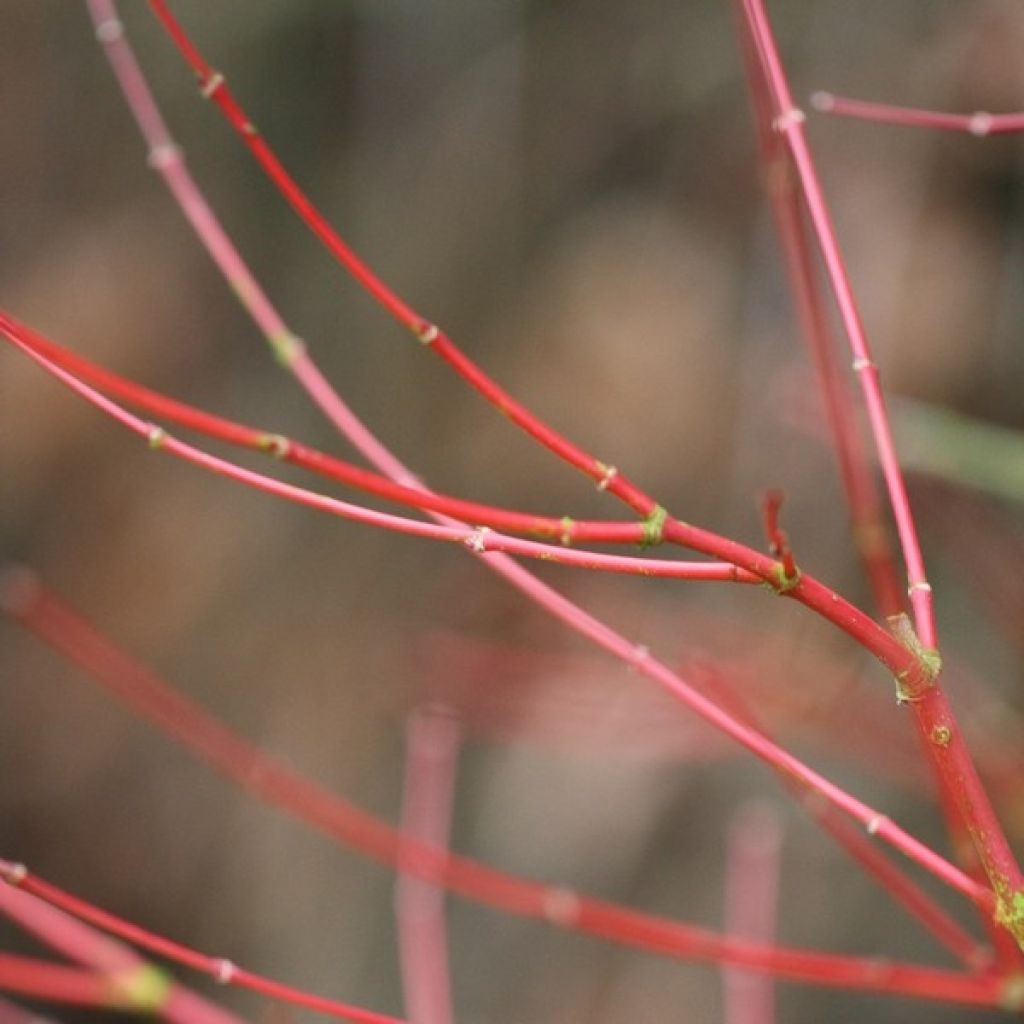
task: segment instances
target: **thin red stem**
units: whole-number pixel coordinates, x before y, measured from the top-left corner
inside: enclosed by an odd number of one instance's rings
[[[854,368],[858,373],[909,576],[911,600],[919,642],[926,649],[936,648],[936,636],[930,586],[925,576],[923,562],[879,382],[878,369],[873,360],[811,154],[805,138],[802,112],[795,106],[762,0],[744,0],[744,12],[775,103],[775,123],[792,157],[854,356]],[[999,901],[998,918],[1014,933],[1019,942],[1024,942],[1024,878],[984,789],[945,696],[934,677],[923,687],[906,691],[921,736],[929,754],[939,785],[944,788],[964,823]]]
[[[496,384],[442,333],[399,301],[386,307],[406,326],[441,353],[459,374],[486,396],[524,430],[598,482],[600,486],[646,517],[663,516],[659,537],[744,568],[794,598],[816,610],[859,641],[894,672],[909,672],[912,681],[920,681],[920,666],[907,663],[907,650],[872,620],[832,591],[803,577],[804,586],[778,588],[779,563],[739,543],[665,515],[660,506],[617,470],[583,451],[541,422]],[[378,300],[391,293],[359,259],[314,207],[260,137],[226,85],[225,78],[209,66],[162,0],[149,0],[154,11],[198,77],[205,95],[216,103],[268,173],[307,224],[351,271],[353,262],[360,264],[359,281],[370,278],[376,283],[371,292]],[[392,462],[397,473],[403,469]]]
[[[930,590],[904,480],[895,449],[878,373],[849,277],[803,128],[804,114],[795,104],[763,3],[759,0],[743,0],[748,27],[761,61],[774,103],[774,128],[783,138],[794,164],[853,356],[853,364],[860,383],[874,440],[906,564],[916,628],[923,644],[931,649],[937,646]]]
[[[635,486],[619,471],[597,459],[541,421],[462,352],[445,332],[402,300],[358,255],[320,213],[259,133],[253,122],[235,98],[222,74],[209,65],[163,0],[149,0],[153,11],[197,77],[202,94],[216,105],[286,200],[333,256],[378,303],[401,325],[409,330],[515,424],[564,461],[587,475],[605,490],[619,498],[644,517],[656,507],[654,501]]]
[[[17,326],[19,339],[54,364],[104,393],[134,408],[222,442],[266,454],[332,480],[407,506],[437,512],[455,519],[514,533],[557,539],[564,545],[580,542],[641,545],[646,540],[645,525],[634,520],[626,521],[580,520],[526,513],[398,484],[388,478],[264,428],[256,428],[209,413],[145,387],[100,366],[45,337],[6,313],[7,323]],[[716,571],[739,582],[760,583],[760,577],[723,563]]]
[[[816,374],[849,513],[853,539],[873,592],[875,603],[883,618],[898,614],[905,607],[895,557],[883,519],[879,494],[866,458],[846,380],[840,374],[818,274],[791,159],[777,132],[772,129],[774,118],[770,93],[749,33],[742,22],[741,0],[735,0],[740,41],[756,130],[763,185],[770,204],[783,253],[785,267],[799,323]]]
[[[879,657],[915,693],[930,680],[916,653],[909,651],[828,588],[805,576],[789,593],[843,628]],[[219,105],[281,188],[292,185],[290,200],[306,221],[319,216],[254,131],[251,124],[227,91],[222,78],[211,71],[159,0],[153,0],[154,7],[199,75],[205,92]],[[463,376],[472,376],[463,356],[454,354],[450,340],[388,291],[321,219],[315,230],[336,255],[389,311],[425,342],[436,345],[448,361],[463,366]],[[526,428],[646,517],[658,510],[653,501],[604,464],[550,433],[548,428],[531,423],[523,407],[506,403],[503,407]],[[774,580],[778,564],[740,545],[668,518],[665,524],[664,537],[731,561],[769,581]],[[607,629],[596,624],[585,625],[580,613],[527,577],[516,567],[494,559],[490,563],[515,584],[543,603],[555,615],[571,623],[610,650],[618,644]],[[345,412],[310,363],[303,362],[301,351],[294,362],[295,371],[337,423]],[[930,622],[930,604],[922,573],[918,579],[910,558],[908,562],[913,585],[915,610],[920,621]],[[396,477],[410,479],[407,472],[365,432],[360,440],[378,463],[387,465]],[[644,673],[671,688],[677,681],[659,677],[661,673],[652,662]],[[489,395],[499,405],[508,397],[496,385]],[[918,627],[926,646],[935,632],[927,625]],[[1005,895],[1000,876],[993,880],[1002,900]],[[485,378],[473,382],[483,390]],[[883,449],[883,465],[888,459]]]
[[[970,897],[986,904],[991,894],[980,892],[961,872],[885,818],[832,783],[760,733],[742,723],[694,689],[669,668],[575,606],[552,593],[546,596],[547,606],[558,617],[658,683],[675,698],[775,768],[793,776]],[[61,382],[150,443],[191,462],[255,488],[302,504],[361,522],[388,527],[417,536],[461,542],[483,555],[492,535],[405,519],[357,507],[268,478],[217,458],[181,442],[137,418],[52,363],[20,338],[17,326],[0,311],[0,330]],[[621,565],[635,560],[556,549],[558,559],[593,566]],[[544,545],[495,535],[494,543],[511,552],[540,554]],[[799,579],[791,588],[808,587],[808,594],[833,593],[814,581]],[[679,572],[679,563],[642,562],[650,571]],[[912,661],[905,673],[922,670]],[[861,619],[875,629],[875,624],[861,613]],[[910,652],[898,645],[905,658]]]
[[[489,555],[487,565],[558,619],[634,666],[638,671],[679,695],[688,693],[684,684],[617,636],[501,554]],[[833,622],[873,653],[894,673],[915,688],[924,681],[923,669],[915,656],[839,595],[805,575],[795,587],[787,586],[785,592]],[[291,334],[285,329],[285,361],[321,409],[366,457],[395,480],[417,487],[424,486],[354,416]],[[663,532],[664,539],[708,553],[748,569],[783,592],[778,585],[778,563],[742,545],[667,517]],[[587,456],[583,461],[601,470],[600,484],[647,516],[661,511],[654,501],[631,485],[624,489],[617,470]],[[215,231],[193,218],[195,228],[232,283],[238,280],[233,270],[242,261],[217,224]],[[221,77],[213,74],[163,5],[156,7],[171,24],[189,60],[215,99],[228,97]],[[264,314],[265,298],[260,291],[261,302],[245,303],[273,345],[279,342],[274,333],[281,319]],[[132,103],[143,129],[152,141],[159,126],[142,122],[148,104]],[[180,188],[198,192],[180,160],[169,164],[179,173]],[[120,46],[122,55],[131,53],[115,18],[111,47]],[[127,83],[122,76],[124,91],[146,89],[140,74]],[[94,10],[113,10],[108,0],[89,0]],[[437,341],[434,331],[424,327],[423,341]],[[249,137],[249,121],[239,122],[244,137]],[[310,204],[304,199],[298,206],[305,216]],[[247,273],[247,288],[259,288]],[[321,231],[329,228],[323,221]]]
[[[465,545],[476,552],[502,552],[578,568],[643,576],[723,582],[759,582],[756,578],[727,563],[691,562],[605,554],[574,549],[509,536],[484,527],[476,528],[430,523],[376,511],[295,486],[247,469],[197,448],[167,434],[159,427],[141,420],[45,356],[12,318],[0,310],[0,333],[66,386],[126,428],[149,442],[150,446],[234,481],[286,500],[343,518],[404,534]]]
[[[255,132],[252,124],[227,88],[221,76],[213,71],[161,0],[152,0],[154,9],[200,80],[203,89],[241,134],[264,169],[288,194],[296,210],[349,268],[358,258],[319,214]],[[914,692],[931,681],[919,658],[835,592],[813,580],[805,573],[798,584],[784,592],[824,615],[874,654]],[[775,582],[780,567],[776,561],[747,547],[668,517],[664,525],[663,538],[746,568],[768,582]],[[516,567],[493,559],[489,562],[517,587],[543,603],[554,614],[571,624],[606,647],[617,645],[610,631],[596,624],[586,625],[562,598],[539,587]],[[647,517],[659,507],[611,468],[569,445],[565,457]],[[349,414],[333,391],[308,362],[304,362],[304,382],[335,422],[349,424]],[[405,469],[359,425],[359,441],[380,465],[397,478],[413,479]],[[427,322],[413,313],[405,303],[385,303],[394,315],[433,346],[440,336]],[[451,354],[477,387],[488,386],[481,372],[447,340],[440,347]],[[371,292],[381,301],[390,294],[368,269],[362,267],[356,274],[358,280],[376,282]],[[679,681],[664,677],[651,663],[642,663],[640,671],[672,690]],[[500,389],[491,392],[500,405],[504,400],[505,392]],[[502,406],[511,412],[528,417],[519,406]]]

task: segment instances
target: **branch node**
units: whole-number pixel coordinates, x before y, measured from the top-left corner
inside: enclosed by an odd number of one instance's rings
[[[879,814],[875,814],[866,824],[866,830],[869,835],[876,835],[881,828],[888,820],[886,816]]]
[[[903,612],[888,618],[890,630],[906,649],[914,656],[916,663],[916,672],[909,668],[896,672],[897,704],[918,702],[924,698],[926,691],[932,687],[941,671],[942,665],[941,656],[937,650],[925,646],[920,640],[909,617]]]
[[[118,1003],[132,1010],[150,1014],[157,1014],[165,1007],[172,991],[172,981],[165,972],[150,964],[143,964],[110,975],[109,980]]]
[[[221,958],[216,961],[212,974],[213,978],[218,984],[225,985],[230,984],[233,980],[237,970],[236,965],[229,959],[225,958]]]
[[[225,77],[220,71],[212,71],[200,85],[200,92],[203,98],[208,100],[212,98],[216,91],[225,84]]]
[[[618,474],[618,469],[613,465],[607,465],[598,461],[598,467],[602,472],[602,477],[596,482],[597,490],[604,492]]]
[[[257,444],[260,450],[268,453],[277,459],[284,459],[291,453],[291,441],[286,437],[280,434],[264,433],[259,436],[257,440]]]
[[[768,582],[776,594],[782,595],[794,589],[800,581],[801,573],[797,565],[786,533],[779,525],[779,514],[784,498],[782,491],[773,489],[764,493],[762,497],[762,515],[770,553],[779,561],[772,567],[772,579]]]
[[[656,546],[662,542],[664,534],[664,529],[668,516],[667,509],[656,503],[642,523],[642,536],[639,546],[645,548]]]
[[[801,572],[795,565],[792,574],[788,573],[784,565],[780,562],[775,564],[772,568],[772,579],[769,584],[771,588],[777,595],[781,596],[792,591],[801,581]]]
[[[21,886],[28,876],[28,870],[25,864],[16,862],[12,862],[0,861],[0,878],[12,886],[17,887]]]
[[[434,342],[440,335],[440,330],[438,326],[428,321],[421,321],[413,327],[413,332],[421,343],[428,346]]]
[[[797,107],[793,107],[782,113],[774,119],[772,126],[775,131],[781,134],[791,130],[796,126],[802,123],[806,120],[806,115],[803,110]]]
[[[153,450],[161,450],[165,445],[168,438],[167,432],[162,428],[156,425],[150,425],[146,435],[148,446]]]
[[[305,350],[305,345],[301,339],[286,329],[272,335],[268,335],[267,340],[270,345],[274,355],[278,362],[285,367],[290,369]]]
[[[992,114],[984,111],[977,111],[971,115],[968,121],[968,131],[972,134],[979,137],[987,136],[991,132],[994,122],[994,118]]]
[[[542,908],[545,918],[553,924],[564,927],[571,927],[578,919],[580,911],[580,899],[572,890],[564,887],[550,887],[544,891],[542,898]]]
[[[181,157],[181,148],[171,142],[165,142],[157,145],[150,149],[147,158],[147,163],[150,168],[159,171],[163,170],[179,161]]]
[[[95,33],[97,40],[102,44],[110,44],[121,38],[124,34],[124,26],[122,21],[116,17],[111,17],[101,22],[96,26]]]
[[[651,656],[650,648],[646,645],[642,644],[635,644],[632,649],[632,658],[628,666],[629,671],[636,671],[640,665],[648,660]]]
[[[563,546],[570,546],[573,538],[572,536],[575,525],[575,521],[569,516],[565,516],[559,521],[562,529],[560,536],[560,541]]]
[[[487,526],[480,526],[465,537],[463,543],[471,550],[478,553],[482,553],[486,552],[486,535],[493,531]]]

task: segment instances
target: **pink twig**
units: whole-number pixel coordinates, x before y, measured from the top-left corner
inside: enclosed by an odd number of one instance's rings
[[[738,14],[740,43],[754,115],[763,185],[769,200],[783,252],[785,267],[800,326],[816,373],[850,517],[853,538],[875,598],[877,608],[885,618],[903,611],[904,601],[895,560],[874,476],[867,462],[846,379],[840,373],[817,266],[789,152],[774,128],[773,100],[749,32],[744,29],[741,0],[733,0]]]
[[[836,95],[819,90],[811,96],[811,104],[820,112],[839,116],[909,127],[916,127],[966,133],[981,137],[992,135],[1017,133],[1024,130],[1024,113],[995,114],[983,111],[977,111],[970,114],[958,114],[865,101]]]
[[[401,973],[409,1024],[452,1024],[453,1016],[444,890],[404,870],[406,854],[399,846],[395,898]],[[399,827],[401,835],[440,850],[447,849],[454,798],[455,777],[459,744],[459,724],[451,711],[430,704],[413,711],[408,720],[402,807]]]
[[[738,808],[729,830],[726,863],[725,930],[727,934],[762,942],[772,942],[775,938],[782,828],[778,812],[768,802],[751,802]],[[774,981],[771,977],[730,968],[723,971],[724,997],[724,1024],[775,1024]]]
[[[814,163],[804,133],[805,114],[795,105],[762,0],[744,0],[747,22],[773,96],[774,106],[774,128],[784,139],[795,166],[853,355],[853,367],[859,378],[907,569],[911,601],[915,614],[915,626],[923,644],[931,649],[937,646],[930,586],[926,576],[917,533],[894,443],[881,389],[878,368],[869,344]]]

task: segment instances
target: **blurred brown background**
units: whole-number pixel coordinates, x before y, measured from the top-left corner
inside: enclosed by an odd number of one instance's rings
[[[866,605],[868,596],[846,539],[845,515],[757,181],[755,148],[728,4],[520,0],[182,0],[174,8],[308,192],[377,271],[531,407],[606,461],[624,468],[680,517],[762,545],[754,496],[768,485],[786,488],[784,518],[802,564]],[[781,939],[794,944],[946,963],[946,958],[788,805],[768,772],[719,745],[697,757],[691,717],[553,627],[456,549],[382,534],[275,502],[151,453],[9,350],[0,352],[0,559],[26,563],[119,643],[286,762],[393,820],[400,798],[403,712],[438,687],[467,706],[454,844],[485,861],[719,928],[725,834],[739,800],[765,793],[784,811]],[[390,872],[337,848],[208,774],[11,624],[0,623],[0,854],[151,928],[302,986],[400,1014]],[[268,354],[154,174],[80,5],[65,0],[10,0],[0,7],[0,276],[5,306],[53,338],[174,397],[348,454]],[[927,134],[811,116],[811,134],[877,355],[893,391],[1021,429],[1021,160],[1017,141]],[[373,307],[300,226],[219,119],[140,2],[121,11],[190,166],[271,295],[355,410],[437,489],[557,515],[619,517],[614,504],[527,441]],[[884,675],[807,614],[758,590],[582,577],[547,568],[544,577],[689,672],[721,671],[802,754],[938,846],[942,830],[912,767],[917,751]],[[782,1],[771,5],[798,97],[819,89],[946,109],[1020,110],[1024,11],[1018,3]],[[718,1022],[722,1014],[715,971],[650,957],[452,902],[451,948],[459,1022]],[[1020,507],[948,483],[912,479],[949,662],[1014,701],[1020,670]],[[986,1021],[990,1014],[783,985],[779,1021]],[[216,994],[254,1019],[283,1020],[243,993]],[[1003,817],[1024,820],[1010,793]],[[21,941],[0,925],[4,949]]]

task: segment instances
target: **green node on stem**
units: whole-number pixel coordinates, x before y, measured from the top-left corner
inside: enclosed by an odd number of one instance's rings
[[[909,668],[896,674],[897,702],[901,704],[913,702],[921,699],[925,691],[933,685],[941,671],[942,659],[939,652],[922,644],[906,612],[887,618],[891,631],[907,650],[913,655],[921,672],[913,673]]]
[[[150,1014],[158,1013],[166,1004],[172,990],[172,982],[169,976],[155,966],[144,964],[136,968],[113,974],[110,978],[113,999],[116,1004],[130,1010]]]
[[[267,336],[267,340],[277,361],[286,368],[291,369],[304,348],[303,342],[295,335],[286,330]]]
[[[562,529],[560,536],[560,541],[563,546],[570,546],[572,542],[572,533],[575,526],[575,520],[568,516],[563,516],[560,521]]]
[[[796,567],[792,574],[787,574],[785,567],[780,561],[772,566],[772,579],[765,583],[778,595],[783,595],[791,591],[799,584],[801,577],[800,569]]]
[[[663,506],[656,504],[648,515],[642,522],[642,537],[639,543],[641,550],[660,544],[663,539],[665,526],[668,516],[667,510]]]
[[[268,453],[278,459],[282,459],[286,457],[290,451],[291,445],[290,441],[281,434],[263,433],[257,438],[257,443],[260,450]]]

